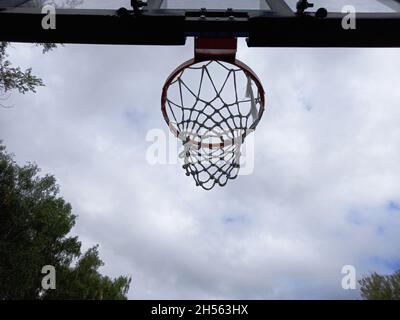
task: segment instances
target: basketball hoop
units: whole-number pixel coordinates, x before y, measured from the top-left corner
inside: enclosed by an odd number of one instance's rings
[[[180,155],[184,160],[184,168],[188,175],[193,175],[196,184],[208,190],[213,188],[216,183],[222,186],[226,185],[227,180],[236,178],[239,170],[240,147],[249,133],[255,130],[263,114],[265,105],[265,93],[260,81],[254,72],[244,63],[236,59],[237,43],[237,38],[222,39],[204,38],[195,38],[195,57],[183,63],[169,76],[163,88],[161,102],[163,116],[172,133],[183,142],[184,150]]]

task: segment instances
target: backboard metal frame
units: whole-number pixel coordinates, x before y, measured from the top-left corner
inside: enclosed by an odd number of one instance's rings
[[[161,8],[161,0],[149,0],[148,5],[138,14],[128,8],[116,10],[76,9],[57,9],[56,30],[43,30],[41,23],[44,16],[39,8],[31,8],[21,7],[0,9],[0,40],[18,42],[45,42],[68,43],[153,45],[184,45],[187,37],[245,37],[250,47],[400,47],[400,0],[378,0],[398,11],[391,13],[357,13],[357,28],[353,30],[344,30],[341,25],[345,14],[328,12],[326,18],[318,18],[314,12],[309,12],[299,15],[292,11],[284,0],[265,0],[271,10],[174,10]]]

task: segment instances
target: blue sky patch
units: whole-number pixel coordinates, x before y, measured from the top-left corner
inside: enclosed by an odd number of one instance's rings
[[[400,204],[397,202],[393,201],[389,201],[387,205],[387,209],[391,211],[400,211]]]

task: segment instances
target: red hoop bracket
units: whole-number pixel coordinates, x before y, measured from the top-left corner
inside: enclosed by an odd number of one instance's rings
[[[198,62],[209,60],[216,60],[230,62],[230,63],[235,62],[236,58],[237,46],[237,38],[208,38],[197,37],[195,40],[195,61]]]

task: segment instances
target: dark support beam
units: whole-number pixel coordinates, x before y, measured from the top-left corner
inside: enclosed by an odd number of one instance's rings
[[[56,17],[56,30],[46,30],[42,28],[42,20],[44,16],[38,9],[27,8],[16,8],[0,12],[0,40],[19,42],[44,42],[67,43],[110,44],[168,45],[185,45],[184,23],[185,19],[184,15],[146,14],[134,15],[126,10],[119,14],[114,10],[96,10],[58,9]]]
[[[189,12],[164,10],[145,10],[141,13],[136,15],[126,9],[117,11],[113,10],[94,10],[58,9],[56,19],[56,30],[42,30],[41,22],[44,15],[36,8],[17,8],[13,9],[0,10],[0,40],[19,42],[44,42],[67,43],[159,45],[184,45],[187,36],[222,37],[247,37],[249,46],[280,47],[400,47],[400,13],[389,13],[375,14],[363,13],[357,14],[357,30],[346,30],[341,27],[343,13],[331,13],[325,18],[316,18],[312,13],[301,16],[270,11],[207,11],[206,13],[194,10]]]
[[[342,14],[329,14],[327,18],[319,19],[312,16],[292,17],[255,17],[250,19],[249,26],[250,31],[248,41],[249,47],[400,47],[400,19],[399,14],[368,14],[366,13],[357,15],[356,26],[356,30],[346,30],[342,28]]]

